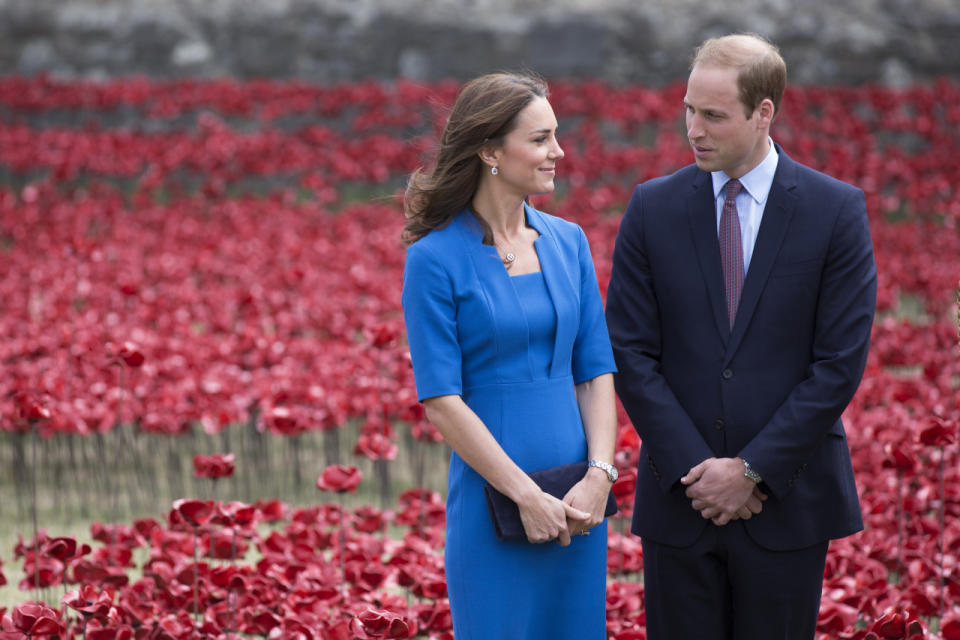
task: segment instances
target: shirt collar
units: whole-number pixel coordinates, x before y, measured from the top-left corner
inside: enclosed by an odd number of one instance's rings
[[[763,204],[766,200],[770,190],[778,164],[779,157],[772,139],[768,138],[770,148],[763,161],[739,179],[745,191],[759,204]],[[716,171],[711,173],[715,198],[719,197],[730,178],[724,171]]]

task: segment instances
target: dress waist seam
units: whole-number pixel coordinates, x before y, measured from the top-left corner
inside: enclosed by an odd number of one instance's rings
[[[516,381],[487,383],[467,386],[463,387],[463,393],[485,389],[491,389],[507,387],[513,387],[529,385],[538,385],[547,384],[569,382],[572,386],[573,382],[573,374],[564,376],[539,378],[537,379]]]

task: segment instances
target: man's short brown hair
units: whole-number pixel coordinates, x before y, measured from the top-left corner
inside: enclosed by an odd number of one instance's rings
[[[774,114],[778,113],[786,84],[786,66],[776,46],[757,34],[734,34],[707,40],[695,50],[691,63],[691,69],[698,66],[714,66],[734,68],[738,70],[738,93],[748,119],[764,99],[769,98],[774,104]]]

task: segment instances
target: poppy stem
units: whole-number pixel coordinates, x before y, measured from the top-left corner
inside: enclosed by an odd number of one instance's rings
[[[197,626],[200,622],[199,596],[198,581],[199,568],[198,567],[198,547],[199,541],[198,530],[199,526],[195,525],[193,526],[194,536],[193,552],[194,560],[194,586],[195,614]]]
[[[374,461],[375,468],[377,473],[380,498],[380,506],[381,510],[386,510],[389,506],[390,480],[389,460],[384,457],[381,457]]]
[[[228,625],[228,634],[234,631],[236,597],[236,593],[231,586],[228,597],[229,606]],[[236,523],[233,523],[231,527],[232,531],[232,545],[231,564],[234,568],[236,565],[237,549],[237,532]]]
[[[342,596],[344,603],[346,603],[346,585],[345,562],[345,519],[344,497],[342,492],[338,492],[340,507],[339,547],[339,563],[341,576]]]
[[[35,590],[39,600],[40,582],[40,557],[38,527],[37,498],[37,429],[35,421],[31,421],[32,445],[32,468],[31,472],[32,500],[33,540],[34,572],[34,578]]]
[[[419,507],[419,515],[418,519],[419,525],[419,534],[426,530],[427,524],[426,502],[428,498],[428,494],[427,490],[423,485],[422,480],[418,485],[420,494]]]
[[[281,438],[281,441],[286,447],[284,454],[284,468],[290,471],[289,476],[291,491],[294,495],[298,495],[300,490],[300,481],[301,467],[299,453],[301,447],[299,435],[291,433]]]
[[[14,472],[14,481],[17,499],[17,514],[18,520],[26,518],[26,505],[27,467],[25,448],[26,432],[18,429],[14,432],[11,432],[9,437],[12,441],[12,465]]]
[[[903,482],[903,471],[898,469],[897,474],[897,528],[898,532],[897,553],[897,564],[898,584],[903,577],[903,556],[902,547],[904,519],[903,506],[903,492],[902,488]]]
[[[940,455],[939,468],[940,502],[939,500],[939,537],[938,541],[939,551],[939,616],[942,620],[944,613],[944,539],[945,517],[945,503],[944,456],[945,451],[943,446],[938,447]]]
[[[382,434],[385,438],[389,437],[388,408],[383,399],[384,393],[385,370],[383,349],[379,349],[377,360],[377,399],[381,410]],[[389,505],[389,496],[390,488],[388,460],[382,455],[374,462],[379,481],[380,497],[380,508],[385,511]]]
[[[625,524],[625,518],[620,518],[618,517],[616,521],[616,527],[618,535],[617,538],[618,564],[618,575],[624,575],[625,565],[625,561],[623,545],[623,539]]]
[[[111,498],[111,524],[112,522],[110,550],[108,554],[108,564],[113,567],[114,550],[117,543],[117,527],[119,523],[119,491],[120,461],[123,450],[121,439],[122,435],[122,416],[126,391],[126,365],[121,359],[120,366],[120,393],[118,399],[117,414],[112,433],[114,444],[113,472],[108,474]]]
[[[338,425],[325,429],[323,440],[325,459],[327,466],[335,464],[340,460],[340,430],[341,426]]]
[[[235,618],[235,613],[237,594],[235,590],[231,589],[228,593],[229,612],[228,621],[227,639],[234,632]]]

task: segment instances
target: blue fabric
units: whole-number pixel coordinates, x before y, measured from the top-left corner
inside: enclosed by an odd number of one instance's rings
[[[527,323],[529,334],[529,346],[531,371],[535,378],[548,378],[556,332],[556,317],[542,271],[512,276],[511,281],[518,295],[523,313]]]
[[[439,395],[460,394],[514,461],[526,472],[586,459],[587,446],[573,385],[615,370],[594,270],[585,236],[578,226],[527,207],[527,222],[541,234],[535,243],[543,274],[510,277],[494,247],[482,244],[482,231],[469,211],[462,212],[445,228],[433,232],[412,245],[407,252],[402,300],[418,396],[421,400]],[[605,638],[606,522],[566,546],[497,541],[483,494],[484,480],[454,452],[451,457],[448,484],[445,565],[456,640],[501,638],[522,639],[562,638],[599,639]],[[540,317],[545,310],[554,314],[554,321]]]

